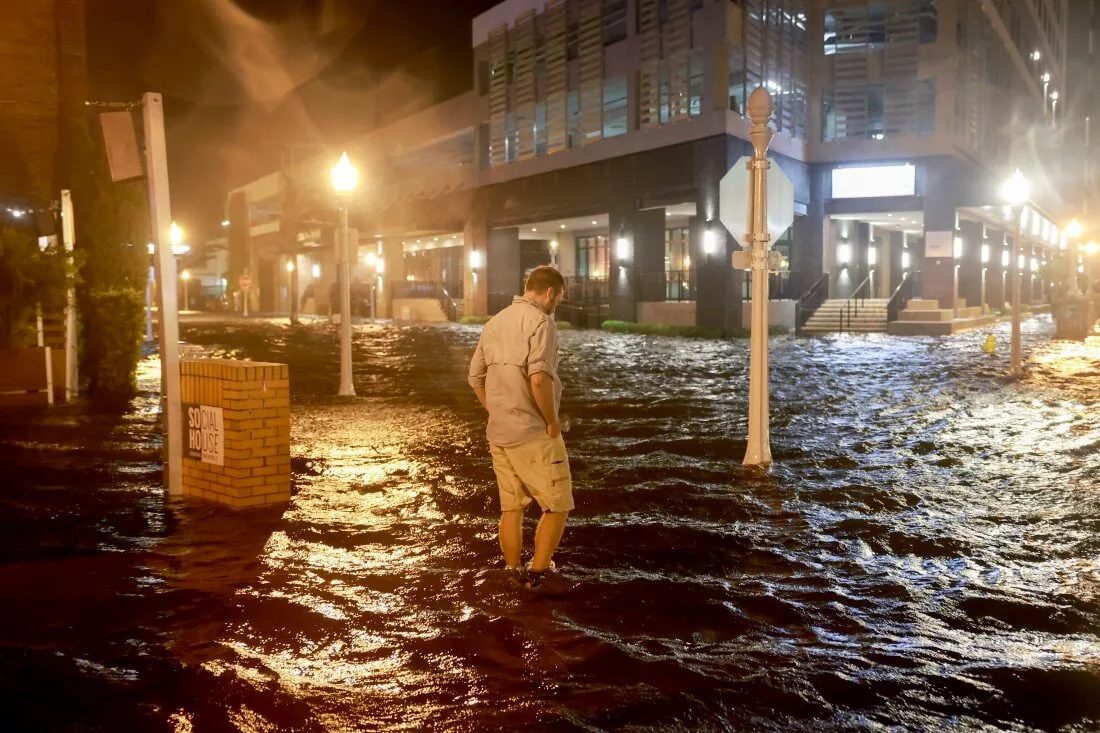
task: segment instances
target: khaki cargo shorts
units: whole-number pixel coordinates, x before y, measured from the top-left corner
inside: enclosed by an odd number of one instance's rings
[[[552,438],[545,434],[539,438],[516,447],[508,448],[491,445],[493,467],[497,477],[502,512],[523,509],[534,499],[543,511],[564,512],[574,510],[571,475],[566,448],[562,437]]]

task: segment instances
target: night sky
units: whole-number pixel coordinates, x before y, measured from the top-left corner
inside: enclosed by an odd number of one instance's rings
[[[132,101],[148,90],[165,94],[173,216],[191,231],[193,242],[219,235],[226,190],[277,169],[285,145],[339,144],[348,137],[368,131],[374,122],[361,112],[364,92],[403,61],[432,47],[440,47],[453,62],[444,85],[447,97],[469,88],[471,79],[470,20],[500,0],[188,0],[88,0],[89,97],[103,101]]]

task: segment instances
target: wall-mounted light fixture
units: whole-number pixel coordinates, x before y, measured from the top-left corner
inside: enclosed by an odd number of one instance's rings
[[[874,246],[869,246],[867,252],[867,260],[868,266],[872,267],[876,266],[877,262],[877,248]]]
[[[986,265],[990,260],[990,246],[987,244],[983,244],[981,247],[981,262]]]
[[[472,271],[480,268],[482,264],[481,252],[476,250],[472,250],[469,255],[469,265]]]
[[[903,270],[907,270],[910,268],[911,260],[910,253],[907,251],[903,251],[901,255],[901,265]]]
[[[836,251],[836,260],[839,265],[846,267],[850,261],[851,253],[851,246],[845,241],[838,245]]]
[[[618,260],[622,263],[626,263],[630,257],[630,250],[629,243],[626,237],[620,234],[616,241],[616,255]]]
[[[717,253],[717,233],[715,232],[712,224],[709,221],[703,233],[703,254],[710,255]]]
[[[1002,252],[1001,262],[1002,268],[1008,268],[1010,265],[1010,254],[1007,249]]]
[[[964,248],[963,241],[961,237],[954,237],[953,255],[955,259],[961,259],[964,252]]]
[[[312,267],[312,275],[314,279],[320,278],[321,274],[321,268],[319,264],[314,264]]]

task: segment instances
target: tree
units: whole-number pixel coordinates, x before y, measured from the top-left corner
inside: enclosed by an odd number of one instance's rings
[[[43,251],[39,246],[37,239],[29,230],[0,225],[0,348],[9,349],[34,345],[36,341],[30,322],[38,304],[48,305],[63,304],[71,270],[68,264],[68,255],[62,247],[51,247]]]
[[[99,142],[86,127],[78,134],[72,158],[73,202],[75,218],[76,248],[80,262],[77,295],[83,330],[81,365],[91,394],[126,395],[133,392],[143,333],[144,294],[148,264],[149,220],[146,196],[141,183],[114,183],[110,178],[105,154]]]

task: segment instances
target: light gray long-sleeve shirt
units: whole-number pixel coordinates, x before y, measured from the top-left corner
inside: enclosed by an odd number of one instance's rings
[[[555,410],[559,408],[562,389],[558,375],[557,330],[555,322],[532,301],[516,296],[512,304],[485,324],[469,369],[468,381],[473,388],[484,388],[489,419],[486,433],[489,443],[504,447],[516,447],[544,435],[547,425],[532,394],[529,378],[537,372],[544,372],[552,378],[554,386]]]

